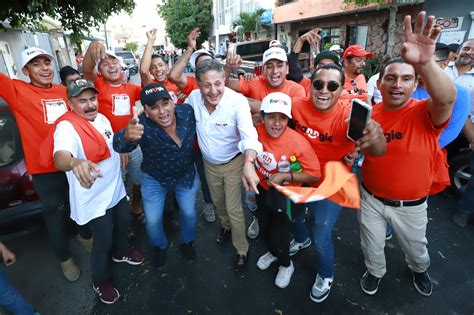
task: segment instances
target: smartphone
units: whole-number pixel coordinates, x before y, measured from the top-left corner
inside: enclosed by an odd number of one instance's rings
[[[352,99],[352,106],[349,121],[349,125],[347,131],[347,137],[355,142],[360,139],[363,135],[363,131],[365,128],[371,116],[372,106],[356,98]]]
[[[321,31],[318,31],[318,35],[322,36],[320,37],[322,38],[327,37],[327,33],[323,31],[319,30]]]

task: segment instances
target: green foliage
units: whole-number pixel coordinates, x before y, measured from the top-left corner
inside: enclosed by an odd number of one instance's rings
[[[137,42],[130,42],[125,44],[124,50],[129,51],[137,52],[135,51],[137,51],[139,46]]]
[[[241,26],[241,31],[240,29],[239,34],[244,34],[242,33],[249,32],[255,35],[256,40],[256,34],[260,29],[264,28],[268,28],[268,26],[261,23],[261,18],[265,10],[260,8],[254,12],[250,13],[246,12],[241,12],[238,19],[232,22],[232,29],[238,26]]]
[[[360,7],[375,3],[378,4],[383,4],[387,2],[386,0],[344,0],[344,3],[347,5],[353,4],[358,7]]]
[[[208,40],[209,30],[213,18],[212,15],[212,0],[166,0],[162,5],[158,5],[158,12],[164,20],[166,32],[174,46],[178,48],[187,48],[187,35],[196,27],[200,29],[201,34],[197,40],[198,48],[204,41]]]
[[[72,30],[74,34],[73,38],[77,41],[89,32],[89,27],[98,27],[100,23],[104,23],[111,14],[121,12],[122,10],[131,13],[135,5],[133,0],[100,0],[96,1],[82,0],[45,0],[13,1],[0,1],[0,21],[7,20],[15,28],[23,26],[36,30],[41,29],[41,20],[46,15],[59,21],[62,25],[64,29]]]

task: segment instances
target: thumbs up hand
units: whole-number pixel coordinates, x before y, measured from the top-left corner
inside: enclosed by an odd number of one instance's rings
[[[138,111],[137,111],[136,107],[133,107],[133,116],[131,120],[129,122],[125,130],[125,139],[127,142],[131,142],[136,141],[141,139],[144,131],[144,126],[139,123]]]

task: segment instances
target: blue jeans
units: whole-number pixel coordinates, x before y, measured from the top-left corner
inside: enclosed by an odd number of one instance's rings
[[[148,174],[143,171],[141,188],[143,209],[146,217],[146,229],[149,240],[152,246],[162,249],[166,249],[168,242],[163,227],[163,214],[165,201],[167,192],[171,190],[160,184],[160,182]],[[180,243],[189,243],[195,239],[196,219],[196,195],[199,183],[198,176],[195,176],[192,187],[187,187],[181,184],[176,185],[174,189],[175,194],[180,210],[180,224],[181,230]]]
[[[16,315],[27,315],[34,314],[33,307],[27,302],[24,299],[21,295],[11,284],[8,280],[5,272],[3,268],[0,268],[0,305],[4,306],[8,311]]]
[[[141,179],[142,175],[141,166],[143,159],[143,155],[140,146],[137,146],[133,151],[129,152],[129,162],[126,168],[122,170],[122,175],[125,182],[125,176],[128,174],[133,185],[138,185],[138,187],[141,183]]]
[[[470,162],[471,177],[466,185],[464,192],[463,190],[462,196],[458,204],[458,209],[460,209],[466,211],[470,211],[472,214],[474,211],[474,157],[474,151],[471,151],[470,156],[471,159]]]
[[[334,248],[332,234],[333,228],[339,215],[341,207],[327,199],[310,203],[307,204],[312,217],[311,228],[313,245],[317,253],[317,273],[323,278],[333,277],[335,271],[334,264]],[[309,229],[305,226],[304,217],[300,215],[293,220],[293,233],[297,242],[304,242],[310,235]]]

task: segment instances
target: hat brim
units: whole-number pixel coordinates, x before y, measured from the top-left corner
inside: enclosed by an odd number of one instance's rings
[[[84,92],[88,90],[93,90],[97,93],[99,93],[99,90],[94,87],[88,87],[84,89],[74,95],[68,95],[68,98],[76,97],[80,95]]]
[[[35,59],[39,57],[44,57],[48,58],[51,62],[54,61],[54,56],[50,55],[52,54],[46,53],[43,53],[39,54],[35,56],[30,59],[24,64],[22,68],[23,68],[28,64]]]
[[[348,55],[344,56],[344,58],[353,57],[363,57],[372,58],[376,55],[375,54],[370,52],[366,52],[364,53],[360,53]]]

